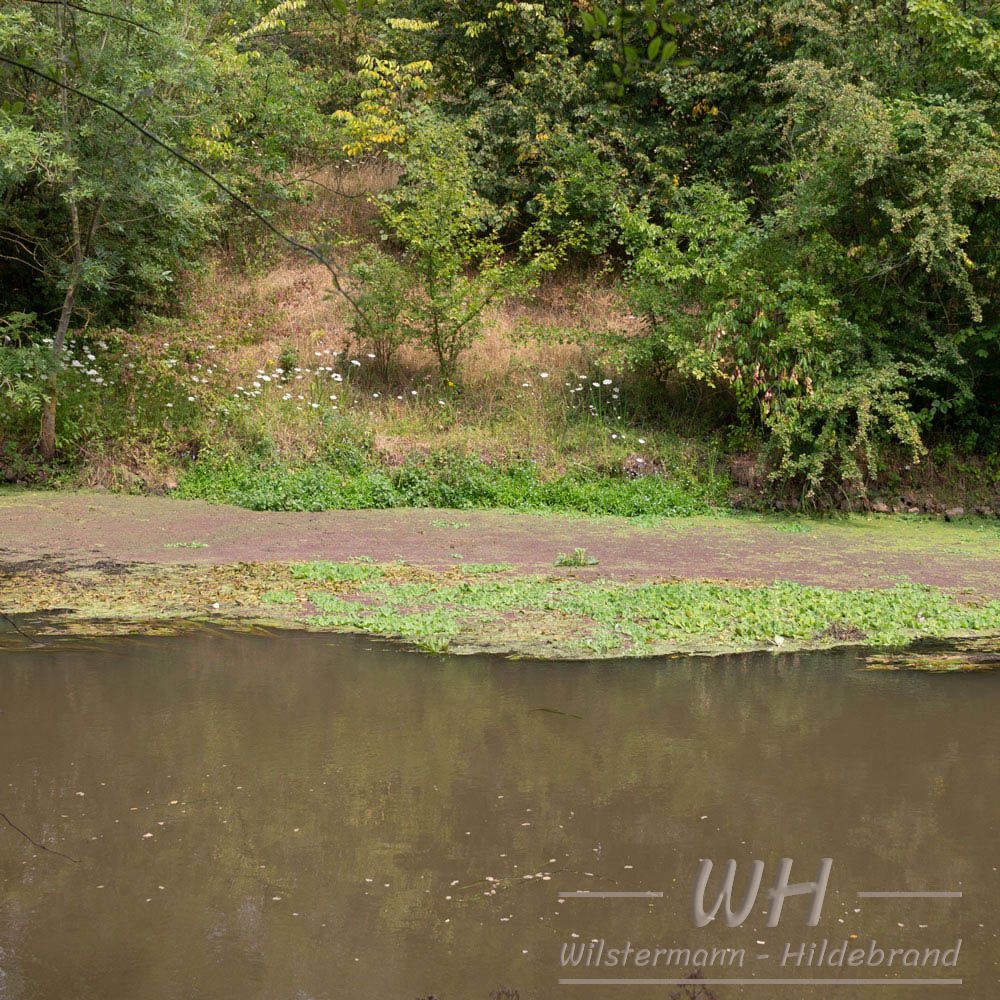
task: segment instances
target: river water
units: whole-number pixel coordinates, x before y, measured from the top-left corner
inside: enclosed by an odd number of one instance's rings
[[[352,637],[197,630],[177,636],[54,641],[44,648],[0,651],[0,877],[0,997],[21,1000],[308,1000],[486,999],[502,988],[528,998],[671,997],[675,987],[635,979],[677,980],[702,965],[705,998],[1000,998],[997,931],[1000,810],[1000,677],[865,672],[858,653],[551,664],[426,656]],[[702,858],[714,859],[713,888],[727,859],[737,859],[737,905],[753,858],[766,862],[759,901],[741,927],[695,926],[691,890]],[[804,925],[814,896],[786,899],[778,928],[766,926],[767,893],[782,857],[793,858],[792,882],[816,880],[822,858],[833,859],[818,927]],[[865,950],[865,965],[807,965],[808,945],[830,954],[843,945]],[[627,945],[661,951],[656,965],[606,959]],[[871,898],[858,892],[962,892],[961,898]],[[579,892],[662,892],[656,897],[559,897]],[[899,979],[962,979],[962,984],[900,985]],[[946,958],[962,939],[954,965],[932,964],[934,948]],[[591,964],[567,962],[592,942]],[[713,982],[748,978],[784,980],[779,984]],[[899,948],[893,967],[873,959]],[[822,986],[788,980],[846,980]]]

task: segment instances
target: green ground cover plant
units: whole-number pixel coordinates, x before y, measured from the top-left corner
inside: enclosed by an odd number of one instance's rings
[[[428,507],[456,509],[489,508],[565,511],[599,515],[675,517],[706,513],[725,500],[721,480],[706,482],[669,480],[652,477],[629,479],[585,469],[547,479],[534,464],[495,467],[475,457],[441,455],[393,469],[371,467],[349,470],[316,462],[307,466],[257,465],[246,462],[200,463],[180,479],[178,496],[230,503],[256,510],[305,510]]]
[[[453,583],[431,578],[408,583],[405,566],[370,574],[361,581],[353,579],[354,564],[317,566],[296,571],[311,581],[342,583],[336,590],[310,589],[299,594],[317,611],[308,618],[311,625],[398,637],[435,652],[462,646],[461,633],[482,638],[497,629],[511,629],[517,620],[530,622],[530,627],[560,638],[562,655],[590,654],[634,656],[696,648],[704,651],[833,645],[848,642],[897,647],[918,638],[1000,630],[1000,600],[965,606],[940,589],[906,584],[886,589],[840,590],[787,583],[750,587],[711,583],[627,583],[509,576],[499,571],[485,579]],[[532,646],[525,634],[524,648]]]

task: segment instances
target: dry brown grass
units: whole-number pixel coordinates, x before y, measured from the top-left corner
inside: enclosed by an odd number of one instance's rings
[[[556,470],[577,450],[593,451],[594,443],[574,442],[566,421],[567,381],[600,365],[609,370],[620,363],[620,350],[600,346],[613,336],[630,333],[637,324],[624,308],[618,286],[606,276],[565,271],[550,276],[531,299],[497,304],[485,314],[483,336],[462,356],[461,373],[464,390],[458,412],[439,410],[435,362],[430,352],[410,344],[400,350],[390,385],[373,381],[362,369],[352,392],[351,413],[372,431],[375,449],[388,465],[399,465],[412,455],[446,449],[500,462],[528,457]],[[183,334],[173,329],[169,336],[175,346],[184,338],[204,358],[206,345],[215,345],[209,356],[224,384],[249,386],[258,371],[274,369],[284,349],[294,350],[303,369],[336,361],[327,351],[363,356],[364,345],[351,342],[347,304],[333,296],[324,267],[287,257],[261,274],[246,274],[224,260],[217,261],[207,275],[191,282]],[[280,453],[310,460],[321,446],[309,414],[293,415],[264,417],[266,433]],[[119,480],[119,475],[104,468],[97,481]],[[148,464],[125,462],[124,477],[130,469],[149,468]],[[394,398],[401,393],[409,403],[402,410]],[[420,402],[409,398],[410,389],[420,388]],[[381,391],[381,403],[373,399],[372,390]]]
[[[483,337],[462,357],[462,378],[467,384],[488,385],[513,373],[587,366],[605,354],[601,346],[610,336],[633,333],[639,322],[626,311],[617,282],[604,271],[565,269],[549,277],[529,300],[505,302],[486,311]],[[253,368],[265,363],[273,343],[290,344],[305,358],[311,350],[348,347],[349,312],[346,303],[330,296],[329,279],[322,267],[290,257],[256,279],[234,276],[236,296],[247,302],[271,303],[280,313],[258,350],[247,350],[244,360]],[[398,166],[383,160],[373,160],[349,167],[304,165],[298,175],[310,192],[310,201],[294,210],[295,229],[316,232],[325,227],[342,239],[370,240],[378,235],[377,212],[370,196],[393,187],[399,176]],[[399,367],[409,375],[419,375],[433,367],[429,353],[409,345],[399,353]]]
[[[196,342],[219,344],[223,365],[240,379],[275,359],[283,346],[289,345],[305,359],[318,349],[343,349],[348,339],[348,316],[346,304],[333,292],[328,271],[321,265],[275,246],[275,261],[263,269],[244,268],[233,255],[218,254],[204,274],[189,276],[178,291],[184,304],[184,328],[171,336]],[[284,221],[287,228],[312,240],[329,238],[331,234],[342,239],[370,239],[378,233],[375,226],[376,212],[367,195],[394,185],[398,169],[385,162],[368,162],[346,170],[333,166],[301,166],[296,177],[311,195],[305,203],[297,205]]]
[[[504,303],[489,310],[485,317],[484,335],[463,358],[463,375],[471,381],[489,380],[499,371],[517,370],[528,373],[549,368],[556,371],[578,368],[582,371],[608,360],[610,339],[632,334],[640,323],[627,312],[619,286],[605,275],[581,273],[566,269],[550,276],[530,299]]]
[[[190,280],[186,292],[185,331],[195,335],[201,344],[218,344],[222,366],[240,378],[275,360],[283,345],[290,344],[304,356],[319,342],[325,347],[342,345],[347,330],[342,304],[330,296],[329,273],[320,265],[286,257],[261,275],[242,271],[223,257],[214,262],[206,275]]]
[[[159,453],[150,442],[114,441],[92,443],[85,447],[80,457],[79,471],[75,478],[75,485],[79,487],[105,489],[118,492],[163,492],[176,486],[179,463],[170,456]]]
[[[219,256],[204,275],[190,279],[181,290],[186,316],[181,330],[171,330],[171,337],[191,339],[192,345],[216,343],[219,367],[232,374],[235,384],[276,360],[284,347],[294,350],[306,366],[318,351],[364,350],[361,344],[351,344],[349,306],[333,292],[327,271],[320,265],[286,252],[265,268],[249,272],[230,257]],[[549,276],[530,299],[499,304],[486,311],[483,336],[462,356],[462,381],[488,402],[512,383],[541,371],[586,370],[609,361],[607,345],[613,336],[634,332],[639,322],[626,311],[617,281],[605,271],[567,268]],[[285,226],[308,239],[369,241],[377,237],[377,212],[370,196],[395,185],[399,167],[383,160],[373,160],[350,166],[302,164],[295,175],[310,197],[286,213]],[[410,344],[399,352],[397,381],[401,384],[433,375],[433,359],[427,351]]]
[[[303,205],[296,206],[292,221],[296,228],[315,231],[326,230],[340,238],[355,239],[369,239],[378,235],[377,212],[371,196],[394,186],[399,176],[399,166],[384,160],[372,160],[351,166],[325,165],[304,165],[296,172],[310,199]]]
[[[621,336],[635,332],[639,322],[627,312],[617,278],[604,271],[567,267],[548,276],[530,298],[497,304],[485,312],[482,335],[460,359],[462,398],[446,411],[439,409],[436,366],[431,353],[413,344],[400,349],[389,385],[376,381],[369,365],[354,370],[353,387],[337,400],[372,432],[375,447],[389,465],[401,463],[410,455],[445,448],[478,454],[485,459],[530,458],[557,465],[578,448],[568,441],[566,380],[598,368],[611,372],[621,364]],[[333,290],[325,267],[287,252],[262,269],[249,269],[221,253],[202,274],[189,276],[180,290],[184,308],[179,318],[126,334],[136,347],[162,356],[166,343],[192,356],[190,376],[211,365],[211,383],[224,395],[251,384],[259,371],[273,371],[284,352],[293,351],[303,370],[333,364],[346,353],[364,360],[366,345],[352,341],[349,306]],[[383,164],[371,163],[352,171],[312,170],[307,182],[315,188],[315,196],[285,223],[297,233],[314,233],[330,221],[348,238],[372,239],[375,212],[365,193],[394,184],[395,174]],[[308,459],[321,447],[313,418],[290,407],[261,401],[258,409],[261,428],[280,453]],[[106,461],[95,455],[94,483],[127,484],[130,473],[152,467],[151,456],[119,455]],[[271,384],[267,397],[288,391]],[[342,392],[332,384],[326,392]]]
[[[306,365],[318,350],[362,350],[362,345],[351,343],[348,306],[332,289],[327,271],[320,265],[287,256],[261,274],[247,273],[220,257],[204,276],[189,280],[185,294],[187,305],[184,328],[195,344],[218,344],[220,366],[239,380],[276,361],[283,348],[292,347]],[[483,336],[463,355],[461,366],[463,383],[488,392],[521,377],[529,377],[547,369],[557,373],[578,369],[585,372],[595,364],[612,361],[607,345],[612,337],[634,333],[640,322],[628,314],[616,283],[608,278],[566,271],[550,276],[531,299],[496,304],[485,312]],[[432,375],[434,360],[427,350],[408,344],[397,355],[401,382]]]

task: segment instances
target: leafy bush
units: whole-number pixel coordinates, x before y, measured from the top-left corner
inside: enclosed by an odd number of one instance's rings
[[[490,303],[528,291],[556,261],[552,254],[534,253],[520,261],[506,259],[496,238],[488,233],[489,205],[475,192],[472,160],[463,126],[448,121],[424,108],[409,120],[405,151],[401,157],[405,170],[398,187],[380,197],[382,218],[403,249],[402,268],[381,257],[377,270],[369,266],[369,280],[362,297],[371,309],[358,309],[368,335],[393,344],[397,342],[396,323],[390,322],[393,310],[408,334],[435,354],[442,380],[454,379],[459,356],[480,333],[482,313]],[[404,278],[405,303],[389,295],[386,282],[395,268],[396,278]]]
[[[52,372],[54,363],[51,353],[44,344],[31,342],[36,318],[34,314],[16,312],[0,318],[0,398],[9,417],[0,423],[0,432],[4,432],[4,424],[12,418],[19,424],[37,418],[44,408],[47,397],[47,381]],[[9,434],[15,429],[9,425],[6,429]]]
[[[787,9],[783,16],[803,34],[800,55],[774,69],[774,92],[782,102],[790,158],[772,171],[781,184],[771,205],[734,197],[718,183],[698,182],[678,189],[657,221],[649,209],[631,212],[625,226],[633,302],[649,321],[650,335],[632,350],[636,363],[679,372],[732,392],[742,424],[759,426],[766,434],[774,481],[801,485],[803,500],[814,501],[820,490],[864,490],[889,442],[899,442],[918,460],[924,430],[945,420],[974,427],[986,416],[974,387],[995,378],[1000,336],[996,274],[1000,257],[994,240],[983,237],[1000,219],[1000,139],[989,106],[941,93],[907,91],[897,75],[916,69],[922,49],[906,51],[913,64],[856,74],[853,59],[870,66],[867,19],[837,23],[831,7],[818,5],[810,18]],[[846,34],[850,59],[842,54]]]
[[[38,417],[48,400],[48,378],[58,365],[61,403],[56,419],[61,461],[70,465],[88,450],[139,445],[158,447],[165,453],[199,437],[206,418],[206,409],[180,380],[173,357],[153,358],[130,352],[121,339],[121,331],[109,330],[92,337],[69,337],[57,359],[52,353],[50,338],[38,338],[37,331],[25,332],[23,318],[18,317],[19,339],[15,339],[12,317],[7,317],[6,334],[0,334],[0,440],[11,450],[28,454],[38,435]]]
[[[880,452],[886,441],[894,439],[908,447],[911,456],[918,458],[925,450],[907,396],[907,379],[897,366],[891,363],[822,382],[815,391],[788,399],[769,416],[768,425],[771,435],[769,450],[776,463],[771,475],[774,480],[800,484],[803,502],[814,499],[821,490],[840,481],[853,490],[860,490],[880,472]]]
[[[400,262],[378,248],[363,247],[350,262],[350,275],[360,286],[361,290],[355,299],[355,307],[351,321],[351,330],[361,343],[370,348],[378,374],[384,381],[388,379],[391,365],[398,348],[409,338],[410,333],[404,322],[404,314],[411,292],[412,276]]]
[[[605,253],[619,237],[623,185],[625,170],[619,165],[604,159],[591,144],[573,137],[568,130],[562,129],[547,137],[542,147],[542,163],[538,166],[542,179],[537,192],[527,206],[527,213],[532,222],[532,233],[556,246],[564,246],[593,256]]]
[[[753,223],[745,206],[734,202],[718,189],[703,184],[681,192],[664,228],[633,216],[627,228],[633,259],[631,282],[634,303],[648,318],[651,334],[631,350],[637,363],[680,373],[733,393],[739,419],[746,425],[760,425],[766,432],[773,481],[799,484],[804,502],[816,499],[817,491],[842,482],[857,490],[876,474],[882,449],[892,439],[908,447],[915,459],[922,451],[919,418],[908,392],[913,368],[894,356],[873,330],[852,319],[833,288],[807,266],[824,252],[819,239],[805,252],[772,222]]]

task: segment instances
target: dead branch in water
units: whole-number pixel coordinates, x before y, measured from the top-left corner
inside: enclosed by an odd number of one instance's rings
[[[55,849],[46,846],[33,839],[32,837],[16,824],[4,813],[0,811],[0,819],[4,820],[10,827],[35,847],[41,850],[61,857],[75,864],[79,864],[78,860]]]
[[[28,634],[22,630],[11,616],[0,610],[0,617],[7,621],[14,630],[16,632],[34,646],[43,646],[47,644],[37,638]]]

